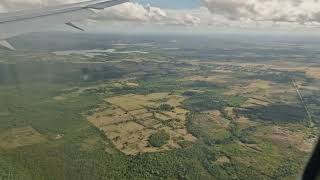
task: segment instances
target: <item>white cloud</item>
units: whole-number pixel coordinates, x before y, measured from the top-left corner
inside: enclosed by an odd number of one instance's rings
[[[317,0],[204,0],[204,3],[206,6],[213,14],[222,16],[230,20],[244,20],[263,21],[284,22],[303,23],[316,22],[320,22],[320,2]]]
[[[191,26],[200,24],[200,19],[192,14],[182,10],[174,10],[162,9],[158,7],[154,7],[149,5],[145,6],[137,3],[126,3],[121,5],[109,8],[103,11],[98,12],[94,20],[100,20],[105,21],[103,20],[114,21],[131,21],[141,23],[153,24],[168,25],[176,25]]]
[[[158,7],[146,6],[136,3],[129,3],[109,8],[105,10],[97,12],[93,19],[102,22],[108,22],[113,25],[117,24],[125,26],[134,26],[146,25],[146,26],[163,25],[177,27],[175,26],[187,27],[212,30],[222,28],[237,29],[281,29],[285,28],[290,29],[299,29],[317,28],[320,23],[320,1],[316,0],[203,0],[204,7],[193,9],[180,10],[174,9],[163,9]],[[50,6],[59,4],[80,2],[85,0],[0,0],[0,11],[13,11],[38,7]],[[156,26],[156,30],[161,28]]]

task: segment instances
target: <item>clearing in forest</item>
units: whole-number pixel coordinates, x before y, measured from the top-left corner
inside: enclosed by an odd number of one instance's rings
[[[9,130],[2,133],[0,133],[0,148],[5,149],[14,149],[18,147],[31,145],[41,143],[46,141],[46,137],[45,139],[40,133],[39,134],[36,130],[29,126],[25,127],[15,128]]]
[[[186,115],[189,111],[181,107],[182,100],[184,102],[184,97],[167,93],[154,93],[146,95],[141,95],[131,94],[113,97],[105,100],[112,105],[112,108],[101,110],[88,117],[89,121],[105,133],[105,134],[114,144],[119,150],[128,155],[135,155],[140,153],[164,151],[182,147],[179,144],[186,142],[193,142],[197,139],[187,132],[186,127]],[[162,131],[168,134],[169,138],[166,143],[160,147],[155,147],[150,144],[150,136]]]

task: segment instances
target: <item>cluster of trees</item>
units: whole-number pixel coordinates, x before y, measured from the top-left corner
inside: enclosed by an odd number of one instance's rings
[[[221,96],[217,94],[213,94],[209,92],[204,92],[206,93],[197,93],[192,96],[185,101],[183,103],[184,107],[185,107],[190,110],[195,112],[199,112],[204,111],[217,109],[217,110],[221,109],[227,105],[222,96]]]
[[[168,104],[161,104],[158,108],[159,111],[172,111],[176,108]]]
[[[166,132],[163,130],[161,131],[160,131],[156,133],[151,135],[149,139],[149,142],[151,146],[156,147],[160,147],[166,144],[170,138],[170,135]]]
[[[82,92],[81,95],[90,95],[101,94],[105,94],[107,92],[107,88],[105,87],[99,87],[97,88],[87,89]]]
[[[195,91],[186,91],[181,94],[184,96],[191,97],[197,94],[197,92]]]
[[[302,121],[307,119],[307,115],[304,108],[300,105],[296,105],[278,104],[274,104],[266,107],[264,106],[259,107],[236,110],[237,113],[249,117],[254,120],[261,120],[268,121],[276,123],[288,123],[286,122],[295,123],[301,123]]]
[[[185,85],[186,87],[201,88],[221,88],[220,86],[215,83],[210,82],[206,81],[201,81],[197,80],[199,81],[194,81]]]
[[[224,107],[228,106],[233,107],[240,107],[246,100],[246,98],[239,96],[225,96],[220,93],[220,91],[211,91],[203,92],[187,91],[183,93],[183,95],[189,97],[183,104],[188,109],[195,112],[199,112],[211,110],[222,110],[223,112]]]
[[[274,72],[266,71],[267,72],[262,71],[253,75],[249,75],[243,78],[250,79],[258,79],[262,80],[271,81],[278,83],[291,83],[292,81],[292,79],[303,79],[307,81],[305,82],[312,82],[313,80],[313,79],[306,76],[304,72],[298,72],[280,71],[272,71]]]

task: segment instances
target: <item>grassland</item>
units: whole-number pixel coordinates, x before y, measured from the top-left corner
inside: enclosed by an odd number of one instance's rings
[[[18,147],[26,146],[36,144],[45,142],[46,140],[41,134],[36,131],[31,127],[22,127],[20,128],[14,128],[0,134],[1,144],[0,148],[3,149],[15,149]]]

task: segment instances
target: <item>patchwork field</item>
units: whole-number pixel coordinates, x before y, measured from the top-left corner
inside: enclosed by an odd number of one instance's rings
[[[180,107],[185,98],[181,96],[175,95],[168,93],[153,93],[146,95],[141,95],[131,94],[109,98],[105,100],[112,105],[111,109],[100,111],[99,110],[91,116],[87,117],[88,120],[105,133],[107,137],[111,140],[117,148],[127,155],[134,155],[139,153],[152,152],[156,152],[174,149],[175,148],[180,148],[179,142],[184,141],[194,142],[197,139],[187,132],[186,127],[186,116],[189,111]],[[150,145],[149,140],[150,136],[161,131],[165,131],[170,137],[167,143],[160,147],[154,147]],[[161,109],[162,105],[167,105],[171,109]]]

